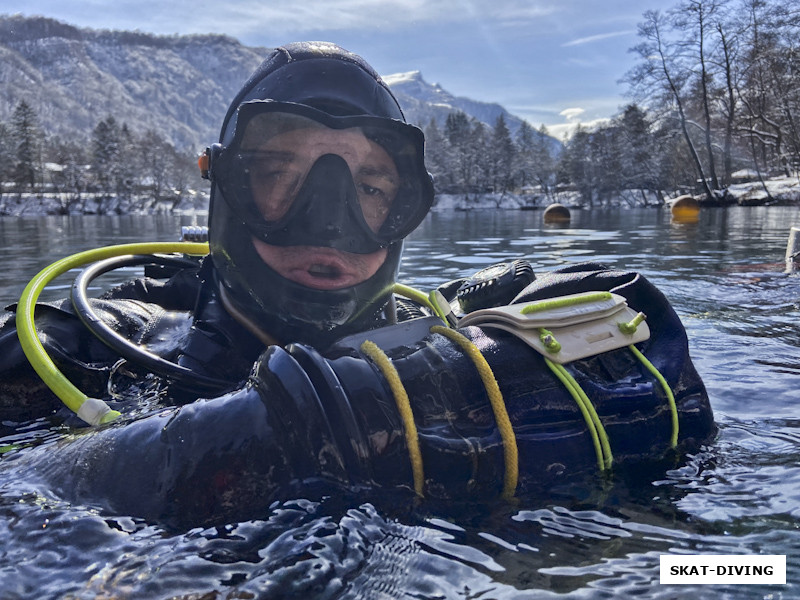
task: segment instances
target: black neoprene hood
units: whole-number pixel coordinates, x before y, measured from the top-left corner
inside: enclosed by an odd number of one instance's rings
[[[266,58],[244,85],[232,102],[223,121],[220,142],[225,143],[233,133],[231,122],[239,106],[246,101],[255,99],[293,102],[316,108],[334,116],[369,115],[405,121],[403,113],[393,94],[375,71],[359,56],[328,42],[304,42],[290,44],[276,49],[270,56]]]
[[[251,235],[240,211],[227,199],[212,175],[209,223],[211,254],[221,288],[236,310],[259,329],[283,343],[298,341],[324,346],[341,336],[377,326],[383,322],[385,309],[390,301],[402,251],[402,240],[386,246],[387,256],[377,272],[364,282],[344,289],[320,290],[309,288],[285,279],[263,262],[255,249]],[[272,101],[293,103],[313,108],[334,117],[371,116],[398,122],[405,122],[401,108],[388,87],[362,58],[333,44],[324,42],[292,43],[274,50],[251,76],[233,100],[224,119],[220,136],[220,147],[224,147],[234,139],[239,106],[252,101]],[[433,191],[429,176],[423,169],[420,185],[424,191],[424,210],[420,211],[420,222],[432,203]]]

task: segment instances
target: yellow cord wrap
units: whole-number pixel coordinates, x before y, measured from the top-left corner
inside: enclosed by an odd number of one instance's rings
[[[499,387],[490,366],[479,350],[471,340],[457,331],[441,326],[432,326],[431,332],[440,334],[457,343],[472,361],[475,365],[486,390],[503,443],[505,466],[504,482],[502,495],[506,499],[513,498],[517,486],[519,474],[519,467],[518,448],[514,431]]]
[[[40,341],[35,328],[34,317],[35,306],[40,294],[47,284],[60,275],[74,268],[109,258],[131,254],[178,253],[201,255],[209,253],[208,244],[183,242],[156,242],[154,243],[134,243],[105,247],[78,253],[55,262],[38,273],[28,284],[21,295],[16,312],[16,327],[22,349],[33,368],[47,386],[61,399],[63,403],[90,424],[95,425],[109,422],[118,417],[120,413],[112,410],[101,400],[90,398],[74,386],[60,371],[50,358]]]
[[[677,445],[679,430],[679,422],[677,409],[675,399],[669,385],[663,376],[651,362],[632,344],[628,347],[633,353],[660,383],[666,394],[671,413],[672,427],[672,432],[670,440],[670,447],[675,448]]]
[[[404,433],[411,463],[415,491],[418,496],[423,497],[424,485],[424,473],[422,457],[419,445],[418,434],[408,396],[397,371],[386,354],[373,341],[365,340],[360,347],[361,351],[375,363],[387,381],[394,397],[399,413],[404,425]]]
[[[586,422],[596,453],[598,466],[601,471],[608,469],[612,466],[613,459],[607,434],[591,402],[575,379],[564,367],[545,358],[546,364],[567,389],[573,397]]]

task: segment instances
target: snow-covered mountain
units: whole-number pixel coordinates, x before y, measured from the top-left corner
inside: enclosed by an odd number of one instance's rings
[[[0,120],[7,121],[19,101],[25,99],[36,112],[44,131],[68,138],[86,139],[98,122],[111,115],[137,132],[155,129],[179,147],[196,147],[217,140],[219,126],[227,106],[241,83],[260,62],[267,50],[245,47],[235,40],[224,36],[155,36],[133,32],[80,29],[55,20],[38,17],[7,16],[0,19]]]
[[[450,112],[460,111],[490,126],[494,125],[498,117],[502,115],[513,134],[522,125],[522,119],[511,114],[499,104],[482,102],[463,97],[457,97],[446,91],[437,83],[431,84],[425,81],[420,71],[412,71],[383,77],[398,99],[408,120],[424,127],[432,118],[441,126]]]
[[[0,16],[0,121],[7,122],[19,101],[24,99],[34,108],[44,131],[69,139],[86,140],[99,121],[111,115],[138,133],[153,129],[180,147],[197,149],[216,141],[220,124],[229,103],[240,86],[266,55],[270,49],[245,46],[233,38],[217,35],[159,36],[135,32],[98,30],[79,28],[46,17]],[[451,111],[461,111],[491,126],[502,113],[510,129],[515,132],[522,122],[499,105],[453,96],[437,84],[427,84],[418,71],[384,77],[394,91],[409,121],[425,127],[433,117],[441,125]]]

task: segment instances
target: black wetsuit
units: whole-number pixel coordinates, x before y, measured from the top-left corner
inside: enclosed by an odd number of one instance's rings
[[[505,473],[504,443],[475,365],[454,342],[429,330],[435,319],[418,319],[346,339],[321,352],[300,343],[266,348],[221,309],[207,265],[202,271],[183,272],[164,282],[141,280],[119,287],[96,305],[118,330],[157,349],[166,357],[229,383],[216,394],[196,394],[184,386],[168,391],[165,406],[124,424],[107,427],[54,449],[31,451],[25,459],[50,488],[66,498],[101,506],[105,510],[188,526],[259,517],[273,501],[315,481],[344,485],[412,486],[413,475],[404,423],[383,373],[358,350],[360,339],[374,339],[392,361],[409,396],[417,428],[426,495],[449,498],[498,496]],[[543,364],[540,354],[504,331],[471,327],[464,330],[488,361],[499,385],[519,448],[519,494],[597,468],[587,427],[571,395]],[[651,336],[640,348],[660,371],[674,393],[680,421],[681,446],[694,449],[715,431],[706,391],[691,362],[684,329],[665,297],[640,275],[583,265],[540,277],[516,298],[527,301],[586,291],[611,290],[625,297],[632,308],[647,312]],[[661,386],[625,348],[574,362],[568,367],[594,404],[604,424],[617,461],[664,454],[670,433],[670,413]],[[88,333],[66,305],[41,307],[36,318],[45,346],[65,373],[86,392],[102,396],[117,357]],[[18,349],[12,323],[0,326],[0,389],[5,396],[36,380]],[[28,394],[40,403],[5,405],[6,419],[55,407],[38,384]],[[56,462],[46,453],[59,452]]]

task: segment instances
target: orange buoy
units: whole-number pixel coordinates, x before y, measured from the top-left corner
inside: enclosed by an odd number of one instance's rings
[[[553,203],[546,208],[543,215],[543,223],[569,223],[571,218],[570,212],[566,207],[558,203]]]
[[[699,218],[700,206],[697,200],[690,195],[683,195],[671,201],[671,211],[673,219],[678,222],[696,222]]]

